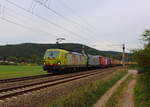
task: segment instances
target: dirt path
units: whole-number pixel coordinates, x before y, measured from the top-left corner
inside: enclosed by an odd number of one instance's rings
[[[120,80],[111,88],[99,99],[101,100],[98,100],[96,104],[93,105],[93,107],[104,107],[107,102],[112,95],[117,89],[123,81],[125,81],[130,74],[129,73],[127,74]],[[127,105],[126,107],[128,107]]]
[[[127,87],[125,91],[120,99],[122,99],[117,103],[119,103],[119,107],[134,107],[134,90],[136,82],[136,77],[137,71],[135,70],[129,70],[127,75],[125,76],[120,80],[111,88],[98,100],[96,104],[93,105],[93,107],[105,107],[105,105],[114,92],[117,90],[122,82],[126,80],[129,75],[133,75],[133,79],[128,83],[126,87]]]
[[[120,106],[123,107],[134,107],[134,90],[136,82],[136,79],[134,79],[130,81],[127,87],[127,89],[121,99],[122,99]]]

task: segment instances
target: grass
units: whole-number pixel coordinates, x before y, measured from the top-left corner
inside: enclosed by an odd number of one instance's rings
[[[124,82],[120,84],[119,88],[116,90],[117,91],[113,93],[113,94],[106,104],[106,106],[104,107],[120,107],[119,103],[120,101],[120,99],[124,93],[126,89],[126,87],[129,82],[132,78],[132,76],[129,76]]]
[[[111,87],[127,73],[125,72],[120,72],[118,73],[114,76],[109,79],[110,80],[105,81],[99,80],[92,82],[89,84],[78,88],[73,91],[73,92],[66,96],[64,96],[56,100],[52,101],[51,101],[46,105],[43,107],[90,107],[94,104],[95,104],[98,99]]]
[[[21,66],[7,65],[0,65],[0,79],[12,78],[19,77],[30,76],[34,75],[47,74],[47,72],[43,71],[41,66]]]
[[[136,92],[135,98],[136,102],[134,103],[136,103],[136,107],[150,107],[150,67],[145,67],[144,69],[143,67],[144,72],[138,76],[137,84],[135,90],[135,94]]]

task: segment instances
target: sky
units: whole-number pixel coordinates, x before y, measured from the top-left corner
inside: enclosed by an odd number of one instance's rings
[[[64,43],[81,43],[92,47],[97,49],[102,50],[122,51],[121,45],[125,43],[127,51],[136,48],[140,48],[141,46],[140,36],[143,31],[150,28],[150,5],[149,7],[150,1],[148,0],[0,0],[0,45],[12,44],[27,43],[55,43],[57,38],[63,38],[67,39],[61,42]]]

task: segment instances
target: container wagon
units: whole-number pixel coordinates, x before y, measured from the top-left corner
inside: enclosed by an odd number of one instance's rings
[[[99,61],[100,57],[101,56],[98,56],[88,55],[88,65],[87,63],[89,69],[90,68],[99,68],[100,66],[100,59]]]

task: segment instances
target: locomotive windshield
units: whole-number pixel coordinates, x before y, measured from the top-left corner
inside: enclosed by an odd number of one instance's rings
[[[44,57],[54,58],[58,56],[59,55],[59,51],[48,51],[46,52]]]

